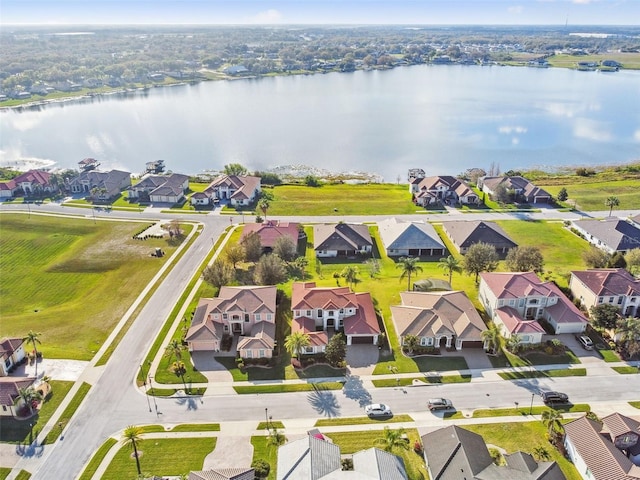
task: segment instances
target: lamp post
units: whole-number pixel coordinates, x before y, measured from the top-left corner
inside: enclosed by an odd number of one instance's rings
[[[157,403],[155,398],[156,397],[152,395],[153,397],[154,404],[157,417],[159,415],[158,410]],[[149,375],[149,384],[151,385],[151,389],[152,387],[153,389],[152,384],[153,377]]]
[[[530,408],[529,415],[532,415],[532,412],[533,402],[535,394],[533,392],[532,394]]]
[[[147,379],[146,375],[144,371],[143,365],[141,363],[140,367],[143,375],[143,382],[145,390],[145,396],[148,404],[149,412],[153,412],[152,411],[150,404],[149,397],[147,389]]]
[[[265,407],[265,419],[266,427],[267,431],[269,427],[268,413],[268,409],[269,408]]]

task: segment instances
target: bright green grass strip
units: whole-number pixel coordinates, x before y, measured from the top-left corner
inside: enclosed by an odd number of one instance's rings
[[[253,457],[252,461],[259,460],[264,460],[268,462],[270,466],[269,474],[266,480],[276,480],[277,456],[278,446],[270,444],[267,436],[251,436],[251,443],[253,446]]]
[[[31,473],[28,472],[24,470],[21,470],[17,476],[16,475],[15,480],[29,480],[31,477]]]
[[[280,421],[272,421],[268,422],[260,422],[257,427],[256,430],[265,430],[268,428],[274,428],[285,429],[284,424]]]
[[[206,424],[182,424],[178,425],[171,429],[171,432],[197,432],[216,431],[220,431],[220,424],[216,423],[210,423]]]
[[[195,438],[145,439],[139,442],[138,449],[142,453],[140,460],[142,471],[157,476],[175,476],[186,474],[192,470],[201,470],[203,466],[205,457],[214,450],[217,438],[209,437],[193,437]],[[136,459],[131,457],[131,448],[123,446],[116,454],[110,465],[106,469],[103,480],[118,480],[135,477],[136,471]]]
[[[540,415],[545,411],[555,410],[564,413],[574,413],[587,412],[591,411],[589,404],[570,404],[568,405],[557,405],[552,410],[550,407],[542,406],[535,406],[531,409],[526,407],[514,408],[490,409],[478,409],[473,412],[472,418],[486,418],[508,416],[524,416],[529,415],[530,410],[532,415]],[[460,419],[467,418],[460,412],[456,412],[450,415],[445,415],[445,419]]]
[[[341,382],[325,382],[321,383],[316,383],[312,384],[308,383],[300,384],[285,384],[267,385],[245,386],[233,386],[234,390],[239,394],[279,393],[324,390],[341,390],[344,384]]]
[[[466,425],[462,428],[472,431],[481,435],[485,442],[503,448],[509,453],[513,453],[520,451],[532,454],[537,447],[541,447],[545,449],[558,464],[565,475],[567,480],[581,480],[581,477],[571,462],[564,457],[559,451],[551,446],[546,437],[547,428],[542,422],[538,421],[533,422],[497,423],[474,425]]]
[[[621,366],[619,367],[612,367],[613,370],[620,374],[636,374],[640,373],[640,369],[638,367],[628,366]]]
[[[640,409],[640,401],[630,401],[632,402],[628,402],[631,406],[637,409]]]
[[[605,201],[608,196],[614,195],[620,199],[620,206],[617,208],[627,209],[640,204],[640,193],[637,188],[639,175],[638,178],[604,181],[593,181],[592,183],[567,183],[566,185],[552,185],[545,186],[539,185],[553,195],[556,195],[563,186],[565,187],[571,201],[575,200],[579,209],[585,211],[596,211],[609,210],[605,205]],[[568,182],[572,180],[568,177]]]
[[[142,431],[142,433],[153,433],[166,432],[165,428],[161,425],[146,425],[140,427]]]
[[[443,375],[445,376],[429,377],[425,376],[421,377],[404,377],[397,379],[387,379],[373,380],[372,382],[374,386],[379,388],[384,387],[395,387],[399,386],[403,387],[410,386],[414,386],[413,380],[421,382],[424,384],[439,384],[462,383],[469,383],[471,380],[471,375]],[[417,386],[420,386],[419,382]]]
[[[351,425],[374,424],[395,423],[406,422],[412,422],[414,421],[412,417],[403,413],[402,415],[396,415],[390,418],[384,418],[354,417],[345,417],[322,419],[317,420],[314,426],[317,427]]]
[[[112,438],[108,438],[99,448],[94,454],[79,478],[79,480],[91,480],[93,476],[99,467],[105,457],[112,447],[118,443],[116,439]]]
[[[506,372],[499,372],[498,375],[505,380],[511,380],[533,378],[558,377],[583,376],[587,376],[587,372],[585,368],[576,368],[574,369],[560,369],[537,371],[528,371]]]
[[[358,451],[370,448],[375,446],[377,440],[383,437],[383,430],[375,430],[373,431],[339,432],[326,434],[332,441],[340,447],[341,454],[352,454]],[[409,480],[423,480],[429,478],[424,461],[424,458],[413,451],[413,446],[416,442],[420,442],[420,437],[417,429],[405,429],[405,434],[408,436],[407,449],[395,449],[392,453],[401,457],[405,465]]]
[[[12,471],[12,469],[7,467],[0,467],[0,480],[3,480],[7,478],[8,476]]]
[[[604,349],[602,350],[598,350],[598,352],[602,357],[605,362],[612,363],[618,362],[620,361],[620,357],[615,353],[615,351],[608,349]]]
[[[46,437],[45,442],[47,444],[53,443],[59,436],[79,407],[91,388],[90,384],[83,382],[74,396],[60,417],[58,422],[58,426],[53,428]]]
[[[20,421],[8,416],[0,416],[0,428],[2,443],[18,444],[27,442],[38,434],[47,423],[53,414],[58,408],[72,387],[74,382],[68,381],[57,381],[53,380],[49,382],[51,388],[51,392],[42,405],[37,415],[33,417],[28,421]],[[34,424],[32,430],[30,424]]]

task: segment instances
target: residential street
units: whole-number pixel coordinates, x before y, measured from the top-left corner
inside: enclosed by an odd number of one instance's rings
[[[597,412],[599,407],[606,413],[630,400],[640,400],[640,375],[619,375],[601,361],[589,362],[587,377],[547,378],[511,382],[500,380],[493,370],[473,371],[472,388],[465,384],[373,389],[368,377],[352,377],[343,391],[316,391],[300,393],[258,395],[234,395],[221,384],[219,391],[214,384],[203,398],[148,398],[135,385],[135,377],[141,362],[191,278],[226,227],[241,220],[241,216],[201,215],[168,215],[152,208],[141,212],[95,212],[96,219],[169,219],[177,217],[185,221],[201,222],[203,228],[186,255],[182,256],[151,297],[105,367],[94,367],[92,362],[79,378],[93,385],[87,397],[65,430],[63,437],[53,445],[35,446],[17,461],[16,467],[9,478],[14,478],[20,468],[30,471],[34,480],[45,479],[70,480],[76,478],[95,451],[105,440],[130,424],[220,422],[258,421],[265,419],[265,407],[275,420],[302,422],[325,417],[362,415],[362,406],[372,402],[383,402],[392,406],[394,413],[413,413],[419,427],[435,426],[443,420],[426,411],[426,398],[434,396],[451,398],[458,411],[479,408],[512,407],[517,401],[521,406],[541,403],[538,393],[542,388],[567,392],[573,403],[590,403]],[[411,220],[544,219],[570,220],[587,216],[581,213],[546,210],[539,213],[420,214],[396,217]],[[30,207],[30,214],[45,213],[83,215],[90,219],[94,218],[91,211],[51,204]],[[345,220],[345,216],[327,217],[287,217],[286,220],[316,223]],[[15,210],[27,211],[24,206],[1,204],[0,211]],[[353,222],[375,221],[387,217],[348,217]],[[622,218],[640,213],[636,211],[614,211],[615,215]],[[590,217],[606,217],[609,211],[588,213]]]

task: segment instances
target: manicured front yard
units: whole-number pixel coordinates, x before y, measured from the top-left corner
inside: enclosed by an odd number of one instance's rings
[[[378,417],[374,418],[366,417],[346,417],[322,419],[316,421],[315,427],[350,425],[377,424],[407,422],[414,422],[413,418],[405,414],[400,415],[395,415],[391,417]]]
[[[278,447],[270,443],[268,437],[264,436],[251,436],[251,443],[254,449],[253,454],[253,461],[258,460],[264,460],[268,462],[270,466],[270,471],[266,480],[276,480],[277,454]]]

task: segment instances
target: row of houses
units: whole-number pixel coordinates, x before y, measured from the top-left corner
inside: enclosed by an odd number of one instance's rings
[[[409,174],[409,190],[412,195],[415,204],[425,207],[433,205],[476,205],[481,203],[479,196],[467,183],[460,179],[452,176],[426,176],[422,169],[410,169]],[[512,193],[515,200],[522,203],[538,204],[551,202],[552,197],[549,193],[520,176],[485,176],[478,179],[477,186],[480,191],[491,196],[495,195],[500,188]]]

